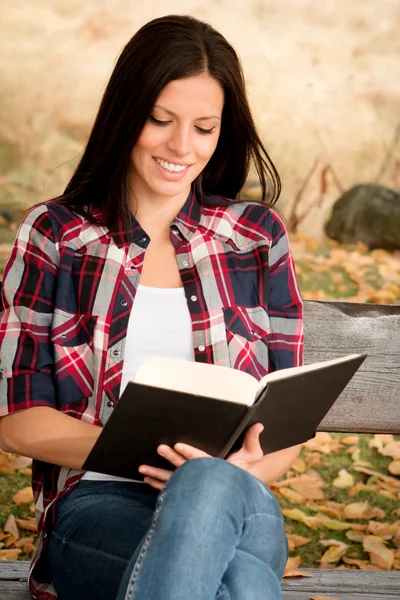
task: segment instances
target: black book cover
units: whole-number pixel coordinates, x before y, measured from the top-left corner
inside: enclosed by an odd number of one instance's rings
[[[157,454],[157,446],[162,443],[171,446],[180,441],[199,448],[213,456],[224,458],[231,452],[240,448],[245,432],[252,423],[262,422],[265,428],[260,437],[260,442],[265,454],[304,442],[311,438],[317,427],[367,356],[362,355],[345,362],[297,374],[290,377],[269,382],[254,405],[250,406],[171,390],[167,390],[130,382],[124,392],[83,466],[83,470],[100,472],[135,479],[143,479],[137,468],[143,464],[174,470],[173,465]]]

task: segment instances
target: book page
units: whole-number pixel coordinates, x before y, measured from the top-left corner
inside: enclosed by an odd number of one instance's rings
[[[133,382],[141,384],[167,389],[244,404],[250,406],[254,402],[259,383],[255,378],[248,374],[232,368],[211,364],[164,358],[150,358],[140,365]]]
[[[351,360],[360,356],[359,354],[353,354],[342,357],[305,365],[297,367],[292,367],[276,371],[269,373],[260,380],[256,392],[257,397],[269,382],[292,377],[298,374],[313,371]]]

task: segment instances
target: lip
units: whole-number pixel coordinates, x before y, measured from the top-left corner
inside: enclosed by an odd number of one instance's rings
[[[187,167],[192,166],[193,163],[189,163],[181,162],[177,163],[172,160],[157,156],[152,158],[154,158],[154,160],[162,160],[170,164],[178,165]]]
[[[184,178],[187,174],[191,166],[192,165],[185,165],[185,167],[182,171],[172,172],[174,171],[169,171],[161,166],[153,156],[154,163],[158,172],[164,180],[172,182],[176,182]]]

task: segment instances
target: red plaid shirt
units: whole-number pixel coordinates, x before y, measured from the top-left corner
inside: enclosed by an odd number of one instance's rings
[[[118,400],[128,322],[139,281],[149,237],[133,216],[129,232],[93,225],[67,207],[52,201],[34,208],[26,215],[20,227],[4,273],[0,327],[0,416],[35,406],[50,406],[71,416],[98,425],[104,425]],[[269,371],[302,364],[303,344],[302,304],[285,227],[278,215],[266,206],[253,202],[234,203],[222,197],[209,197],[217,206],[201,206],[192,193],[170,227],[170,238],[173,243],[192,321],[195,359],[243,370],[259,378]],[[30,591],[33,597],[53,600],[57,595],[51,583],[46,556],[47,541],[54,521],[56,503],[60,497],[75,486],[83,472],[33,460],[32,484],[35,498],[39,537],[30,572]]]

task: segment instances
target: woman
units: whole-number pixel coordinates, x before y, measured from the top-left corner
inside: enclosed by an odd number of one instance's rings
[[[248,431],[241,449],[223,461],[190,446],[161,447],[157,449],[171,464],[171,471],[141,465],[145,480],[125,480],[80,470],[124,388],[145,358],[158,355],[215,363],[241,369],[259,377],[273,370],[302,364],[302,306],[284,224],[270,207],[280,194],[279,178],[258,136],[247,102],[241,66],[234,50],[221,35],[207,24],[186,16],[170,16],[154,20],[141,28],[125,47],[112,74],[80,164],[62,196],[33,208],[24,218],[4,273],[1,348],[0,444],[6,450],[32,457],[39,539],[31,570],[30,589],[33,598],[169,600],[263,600],[280,598],[280,580],[288,554],[280,508],[267,485],[286,472],[298,455],[299,446],[263,456],[258,438],[263,426],[255,423]],[[264,203],[235,201],[245,181],[252,159],[261,181]]]

